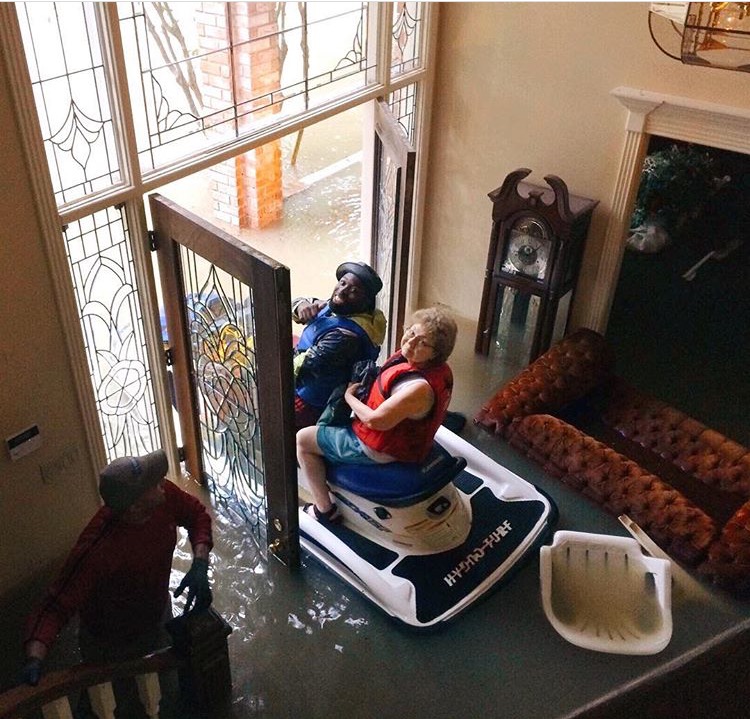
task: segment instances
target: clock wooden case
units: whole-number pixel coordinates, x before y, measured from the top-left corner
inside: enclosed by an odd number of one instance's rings
[[[492,227],[475,348],[476,352],[488,354],[493,340],[503,350],[524,363],[530,362],[564,335],[580,270],[585,240],[593,211],[598,201],[570,194],[566,185],[558,176],[550,175],[543,177],[550,187],[539,186],[523,181],[532,170],[522,168],[508,174],[501,186],[488,195],[493,204]]]

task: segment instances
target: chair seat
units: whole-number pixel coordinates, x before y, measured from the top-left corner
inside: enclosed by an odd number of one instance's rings
[[[422,463],[394,462],[376,465],[333,464],[327,463],[328,475],[332,482],[342,488],[377,504],[383,504],[394,507],[411,505],[429,497],[454,479],[466,467],[466,459],[459,457],[454,457],[439,445],[435,443],[427,459]]]

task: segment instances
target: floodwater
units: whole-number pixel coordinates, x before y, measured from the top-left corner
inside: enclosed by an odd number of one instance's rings
[[[524,645],[524,627],[503,626],[503,601],[493,596],[450,627],[426,635],[403,628],[303,553],[301,568],[291,571],[272,558],[265,560],[245,522],[212,502],[202,487],[185,487],[201,496],[213,515],[215,544],[210,564],[215,608],[234,629],[228,640],[233,687],[230,717],[416,717],[491,716],[497,708],[491,687],[498,689],[497,659],[503,656],[506,639],[517,633],[515,646]],[[286,164],[284,219],[261,231],[236,230],[213,219],[204,173],[160,189],[161,193],[291,268],[292,295],[328,296],[334,285],[336,265],[348,259],[367,259],[360,246],[361,170],[361,117],[353,110],[304,131],[299,158],[293,167],[288,160],[296,135],[282,140]],[[477,357],[473,351],[474,322],[460,320],[458,344],[451,361],[457,380],[451,409],[472,415],[502,377],[514,370],[493,358]],[[78,661],[74,625],[69,626],[54,649],[48,668],[65,666]],[[505,596],[505,608],[525,608],[530,593],[538,594],[534,566],[525,570],[517,593]],[[190,565],[192,554],[184,532],[176,550],[170,585],[175,588]],[[166,697],[161,717],[187,717],[185,710],[174,711]],[[507,716],[521,716],[510,701]],[[175,601],[175,612],[181,611],[181,599]],[[538,606],[530,609],[539,621]]]
[[[284,205],[281,219],[261,229],[245,229],[222,221],[214,216],[210,169],[158,189],[160,193],[286,266],[290,268],[292,297],[307,296],[328,297],[335,283],[335,268],[345,260],[368,260],[369,249],[362,246],[360,232],[361,205],[362,107],[355,108],[281,139],[282,154]],[[293,163],[292,156],[299,140],[299,150]]]
[[[468,611],[455,625],[426,634],[402,627],[303,552],[301,568],[291,571],[272,558],[265,562],[247,526],[227,509],[212,506],[215,546],[210,564],[215,608],[234,629],[228,640],[233,684],[231,717],[275,717],[471,716],[456,709],[464,693],[450,688],[458,657],[464,682],[469,671],[477,675],[469,683],[481,685],[488,667],[481,658],[481,648],[488,646],[486,633],[501,615],[487,601]],[[473,353],[473,323],[460,321],[458,343],[451,362],[457,379],[452,408],[471,416],[487,393],[488,382],[500,381],[497,373],[506,371],[498,363]],[[191,562],[191,553],[184,535],[176,552],[171,585],[175,588]],[[198,486],[187,487],[211,506],[211,497]],[[412,674],[422,682],[412,696],[402,688],[412,683]],[[479,431],[469,424],[462,434],[472,443]],[[526,580],[535,583],[534,568],[530,566]],[[494,637],[491,644],[503,641],[501,637]]]
[[[273,558],[265,560],[245,524],[222,507],[213,507],[212,512],[215,544],[211,559],[211,576],[215,608],[234,629],[228,640],[233,684],[231,717],[264,716],[287,716],[285,671],[296,673],[303,668],[294,665],[310,651],[310,658],[322,651],[324,655],[343,654],[352,650],[352,643],[370,623],[367,615],[372,611],[356,594],[321,567],[303,555],[301,568],[291,571]],[[189,567],[192,556],[187,538],[184,532],[176,550],[170,586],[173,590]],[[181,600],[175,600],[175,612],[181,611]]]

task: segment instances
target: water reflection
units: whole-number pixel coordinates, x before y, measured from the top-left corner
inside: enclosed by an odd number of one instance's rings
[[[303,562],[300,571],[291,571],[272,557],[266,561],[251,536],[250,530],[239,519],[221,506],[210,506],[210,497],[201,495],[214,521],[214,548],[212,552],[210,575],[214,597],[213,606],[234,628],[228,640],[233,688],[231,717],[274,716],[287,707],[289,686],[300,679],[307,657],[316,657],[316,661],[324,661],[324,656],[343,655],[369,623],[366,617],[367,605],[358,595],[346,595],[347,587],[319,565],[303,555]],[[186,531],[180,530],[169,587],[176,587],[191,564],[192,553]],[[185,602],[174,599],[174,613],[181,612]]]

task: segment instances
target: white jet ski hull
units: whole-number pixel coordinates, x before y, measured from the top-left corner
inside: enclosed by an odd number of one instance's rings
[[[339,525],[324,525],[300,510],[299,514],[301,546],[313,557],[395,619],[415,628],[430,628],[452,619],[512,574],[547,538],[557,517],[557,510],[553,503],[531,484],[492,460],[470,444],[444,427],[440,427],[435,439],[449,454],[467,459],[467,466],[453,482],[461,501],[468,510],[470,521],[464,540],[445,549],[429,550],[406,546],[383,532],[355,531],[358,523],[349,521],[351,514],[344,513],[346,521]],[[331,489],[340,507],[350,499],[333,484]]]

